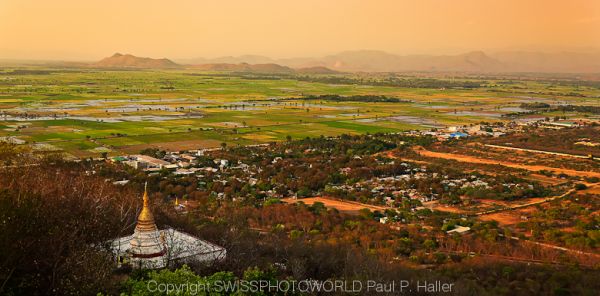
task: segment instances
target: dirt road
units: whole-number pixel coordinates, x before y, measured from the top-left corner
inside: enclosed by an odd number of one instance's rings
[[[539,165],[529,165],[521,164],[500,160],[485,159],[472,156],[458,154],[438,152],[430,151],[420,147],[414,150],[421,155],[430,157],[453,160],[461,162],[481,164],[500,165],[513,168],[529,170],[533,172],[544,170],[553,172],[557,174],[565,174],[571,176],[577,176],[596,177],[600,178],[600,172],[581,171],[569,169],[551,167]]]
[[[489,210],[476,213],[473,215],[479,216],[484,215],[491,214],[503,211],[519,209],[519,208],[523,208],[531,206],[548,202],[554,200],[566,197],[567,196],[573,193],[577,190],[573,188],[562,194],[562,195],[545,198],[531,202],[528,203],[509,206],[497,209]]]
[[[486,147],[501,149],[518,151],[535,153],[552,155],[564,157],[569,157],[583,159],[590,159],[590,157],[589,156],[573,154],[556,152],[539,150],[522,148],[506,146],[488,144],[484,144],[485,148]]]
[[[360,203],[358,202],[337,200],[323,197],[311,197],[309,198],[299,198],[301,199],[288,198],[282,199],[283,202],[290,203],[303,202],[308,205],[312,205],[316,202],[320,202],[324,204],[327,208],[334,208],[340,211],[347,212],[357,212],[362,209],[366,208],[372,211],[378,211],[382,212],[387,209],[391,209],[390,207],[380,206]]]

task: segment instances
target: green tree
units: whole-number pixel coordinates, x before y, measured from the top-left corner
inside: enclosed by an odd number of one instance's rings
[[[173,271],[167,269],[159,271],[150,271],[146,277],[131,278],[125,282],[122,294],[129,295],[149,296],[160,295],[232,295],[236,294],[236,290],[226,291],[220,291],[224,286],[232,287],[236,277],[230,272],[218,272],[206,277],[197,276],[188,266],[184,266]],[[169,292],[163,289],[159,289],[159,287],[170,287],[173,289],[180,288],[180,290],[173,290]]]

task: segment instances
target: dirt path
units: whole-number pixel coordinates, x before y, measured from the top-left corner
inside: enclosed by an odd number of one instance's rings
[[[430,151],[422,148],[415,148],[415,151],[421,155],[429,157],[453,160],[461,162],[483,164],[500,165],[513,168],[529,170],[530,171],[535,172],[543,170],[550,171],[559,174],[565,174],[571,176],[577,176],[596,177],[600,178],[600,172],[581,171],[537,165],[527,165],[514,163],[505,161],[486,159],[465,155]]]
[[[510,237],[510,239],[518,241],[523,243],[536,245],[541,247],[553,249],[579,255],[592,256],[590,257],[600,258],[600,254],[596,253],[587,252],[563,247],[546,243],[528,240],[523,240],[517,237]]]
[[[358,202],[337,200],[323,197],[311,197],[309,198],[299,198],[301,199],[288,198],[282,199],[283,202],[290,203],[304,202],[305,204],[310,205],[314,204],[315,202],[319,202],[323,203],[326,207],[330,208],[334,208],[340,211],[349,212],[357,212],[362,209],[366,208],[372,211],[378,211],[382,212],[387,209],[391,209],[391,207],[380,206],[360,203]]]
[[[430,164],[429,162],[418,160],[407,158],[403,158],[394,154],[397,150],[389,150],[381,152],[372,155],[375,157],[380,156],[386,157],[391,159],[395,159],[408,162],[420,164]]]
[[[559,266],[571,266],[571,264],[557,261],[550,261],[535,259],[516,257],[505,256],[501,255],[489,254],[455,251],[440,251],[436,251],[448,254],[453,254],[471,256],[471,257],[476,256],[484,257],[494,259],[515,262],[540,265],[547,265],[549,264]],[[581,264],[581,262],[579,266],[587,269],[591,269],[595,270],[595,266],[592,264]]]
[[[544,203],[558,199],[563,198],[575,192],[576,190],[577,189],[573,188],[562,194],[562,195],[545,198],[530,202],[524,204],[520,204],[508,206],[502,208],[484,211],[476,213],[473,215],[480,216],[484,215],[493,214],[499,212],[518,209],[527,207]]]
[[[588,156],[579,155],[573,154],[556,152],[539,150],[522,148],[506,146],[488,144],[484,144],[485,147],[489,147],[493,148],[509,150],[528,152],[534,153],[545,154],[560,156],[564,157],[568,157],[584,159],[590,159],[590,157]]]

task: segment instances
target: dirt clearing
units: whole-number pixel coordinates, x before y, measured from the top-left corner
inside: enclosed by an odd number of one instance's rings
[[[336,200],[322,197],[312,197],[310,198],[299,198],[301,199],[287,198],[281,200],[287,203],[296,203],[301,201],[308,205],[312,205],[316,202],[320,202],[324,204],[327,208],[334,208],[340,211],[345,212],[351,212],[356,213],[360,210],[366,208],[372,211],[378,211],[382,212],[391,207],[380,206],[365,204],[357,202]]]

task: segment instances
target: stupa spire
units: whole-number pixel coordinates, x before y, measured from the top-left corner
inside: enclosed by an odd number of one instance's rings
[[[138,217],[138,221],[136,227],[137,230],[146,231],[153,231],[157,229],[153,216],[150,209],[149,203],[149,199],[147,189],[147,181],[145,184],[143,198],[143,206],[141,211]]]
[[[145,258],[145,259],[162,257],[166,251],[166,247],[163,240],[161,242],[161,233],[158,229],[155,223],[154,218],[150,210],[148,193],[147,188],[147,181],[144,187],[143,202],[143,206],[139,214],[135,230],[130,242],[130,247],[129,252],[133,258]]]
[[[147,191],[147,180],[145,183],[143,198],[143,205],[144,207],[148,207],[149,203]]]

